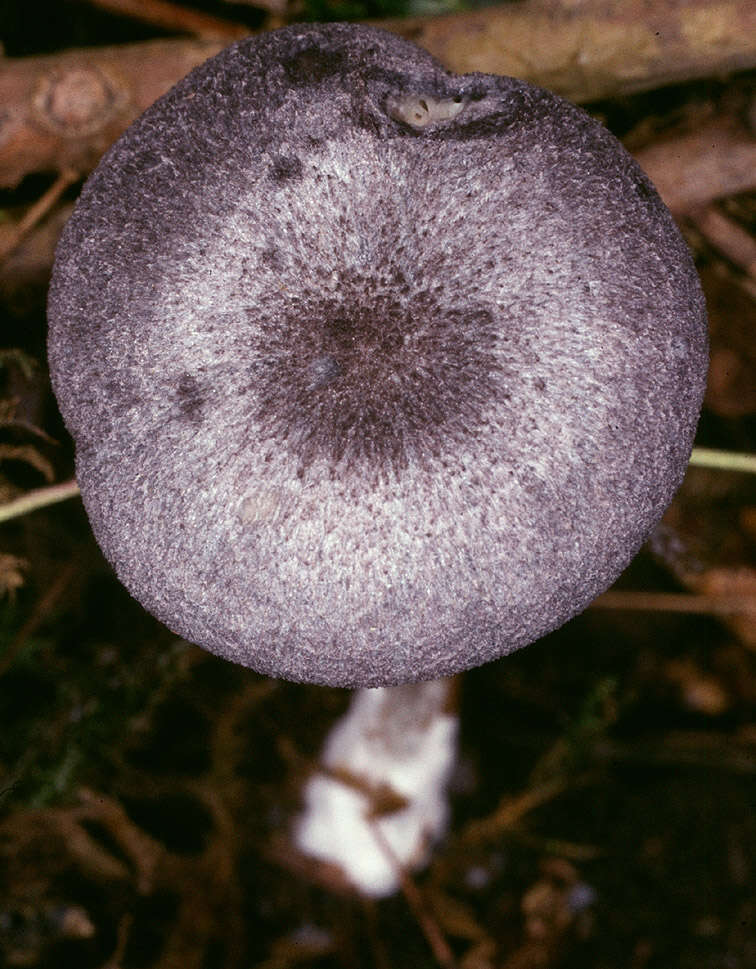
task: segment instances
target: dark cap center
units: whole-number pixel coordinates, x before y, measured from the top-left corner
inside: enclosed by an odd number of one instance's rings
[[[259,419],[273,438],[297,455],[302,475],[312,462],[324,460],[341,473],[352,470],[369,479],[400,471],[410,460],[420,461],[452,448],[473,431],[496,393],[495,324],[492,313],[483,305],[447,305],[425,291],[403,298],[390,294],[372,294],[351,285],[336,298],[310,297],[266,328],[268,363],[254,389]]]

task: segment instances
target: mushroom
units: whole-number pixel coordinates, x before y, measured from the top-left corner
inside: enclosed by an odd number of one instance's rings
[[[76,445],[77,477],[95,536],[127,590],[173,631],[221,656],[275,677],[341,686],[392,685],[447,676],[500,657],[561,626],[615,581],[657,523],[685,473],[702,400],[707,364],[706,311],[691,256],[656,190],[614,137],[583,111],[538,87],[508,77],[450,74],[427,53],[394,35],[365,25],[294,25],[238,42],[196,69],[153,105],[107,153],[86,185],[58,246],[49,301],[49,355],[54,391]]]

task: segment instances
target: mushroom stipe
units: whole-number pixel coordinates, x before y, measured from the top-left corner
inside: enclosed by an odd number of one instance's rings
[[[655,526],[683,478],[700,412],[708,363],[704,300],[690,254],[654,187],[614,137],[582,111],[544,90],[508,77],[448,74],[428,53],[393,35],[364,25],[295,25],[238,42],[193,71],[132,124],[88,180],[58,248],[49,301],[49,355],[54,389],[77,451],[77,476],[96,539],[130,593],[174,632],[226,658],[272,676],[340,686],[390,685],[454,674],[519,649],[569,620],[615,580]]]

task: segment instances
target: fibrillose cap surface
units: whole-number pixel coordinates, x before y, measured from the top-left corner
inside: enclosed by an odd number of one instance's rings
[[[147,111],[110,150],[88,182],[59,245],[49,301],[49,354],[55,393],[77,447],[77,476],[96,538],[124,584],[142,604],[176,633],[229,659],[273,676],[336,685],[384,685],[448,675],[499,657],[562,625],[614,581],[658,521],[685,473],[702,399],[708,358],[703,298],[689,253],[653,187],[613,136],[582,112],[548,92],[507,77],[449,74],[425,52],[392,35],[363,25],[292,26],[237,43],[198,68]]]

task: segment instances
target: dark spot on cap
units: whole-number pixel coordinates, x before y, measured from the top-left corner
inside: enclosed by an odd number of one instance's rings
[[[303,173],[303,166],[301,160],[295,156],[291,156],[277,155],[267,170],[272,180],[279,183],[290,181],[301,177]]]
[[[309,85],[321,83],[327,79],[344,71],[349,62],[349,58],[342,51],[325,49],[319,46],[309,46],[293,55],[282,60],[281,65],[290,84],[295,85]]]
[[[200,423],[202,419],[202,412],[205,401],[205,396],[200,383],[194,376],[185,372],[180,378],[177,388],[177,399],[179,409],[182,419],[194,423]]]
[[[264,248],[260,254],[260,260],[265,267],[278,271],[280,271],[286,266],[286,259],[280,248],[276,244],[270,243]]]

